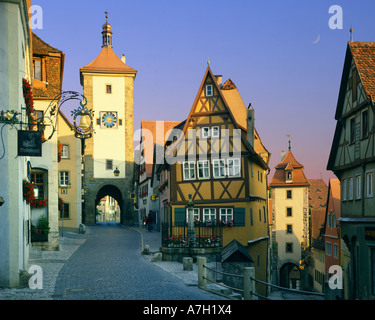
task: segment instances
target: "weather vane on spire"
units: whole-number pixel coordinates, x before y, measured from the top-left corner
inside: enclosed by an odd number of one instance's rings
[[[290,135],[289,134],[285,135],[289,138],[289,145],[288,150],[291,151],[291,146]]]
[[[108,22],[108,16],[109,12],[106,11],[105,13],[106,15],[106,22]]]

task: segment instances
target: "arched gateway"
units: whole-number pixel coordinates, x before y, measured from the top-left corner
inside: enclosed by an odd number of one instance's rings
[[[108,22],[108,15],[106,21],[102,28],[102,49],[98,56],[89,64],[80,69],[81,86],[83,86],[84,94],[87,99],[87,107],[95,112],[93,122],[95,132],[92,138],[85,140],[84,157],[84,177],[83,186],[84,192],[83,223],[87,225],[94,225],[96,221],[96,206],[102,196],[109,195],[116,199],[121,209],[121,224],[129,224],[133,222],[134,203],[131,196],[134,184],[134,152],[133,133],[134,129],[133,122],[133,86],[137,71],[125,64],[125,55],[120,59],[112,49],[112,27]]]

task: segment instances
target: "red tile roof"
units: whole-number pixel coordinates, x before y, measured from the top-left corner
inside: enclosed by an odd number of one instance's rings
[[[328,187],[322,179],[309,179],[310,186],[309,191],[309,207],[318,209],[321,208],[325,208],[327,204],[328,192]]]
[[[115,53],[111,47],[105,47],[102,48],[101,52],[99,54],[91,63],[80,69],[81,72],[91,72],[112,73],[121,73],[119,74],[128,73],[137,73],[137,71],[124,63]]]
[[[276,169],[274,175],[269,184],[270,187],[301,186],[310,186],[309,182],[306,177],[303,170],[304,168],[295,158],[291,151],[289,151],[284,158],[275,168]],[[293,168],[292,175],[292,183],[286,183],[286,170],[291,167]]]
[[[375,98],[375,42],[349,42],[348,44],[359,73],[363,87],[367,97],[372,97],[373,102]]]

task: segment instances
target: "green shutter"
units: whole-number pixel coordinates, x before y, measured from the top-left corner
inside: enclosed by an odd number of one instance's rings
[[[175,215],[174,220],[174,225],[177,226],[183,226],[185,224],[186,214],[186,209],[184,208],[175,208],[174,211]]]
[[[234,226],[245,226],[245,208],[235,208],[234,211]]]

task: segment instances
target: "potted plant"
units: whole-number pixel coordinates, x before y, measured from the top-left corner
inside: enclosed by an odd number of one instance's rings
[[[48,234],[50,229],[49,226],[48,218],[44,215],[43,215],[39,217],[36,227],[32,225],[31,240],[33,242],[44,242],[48,241]]]

